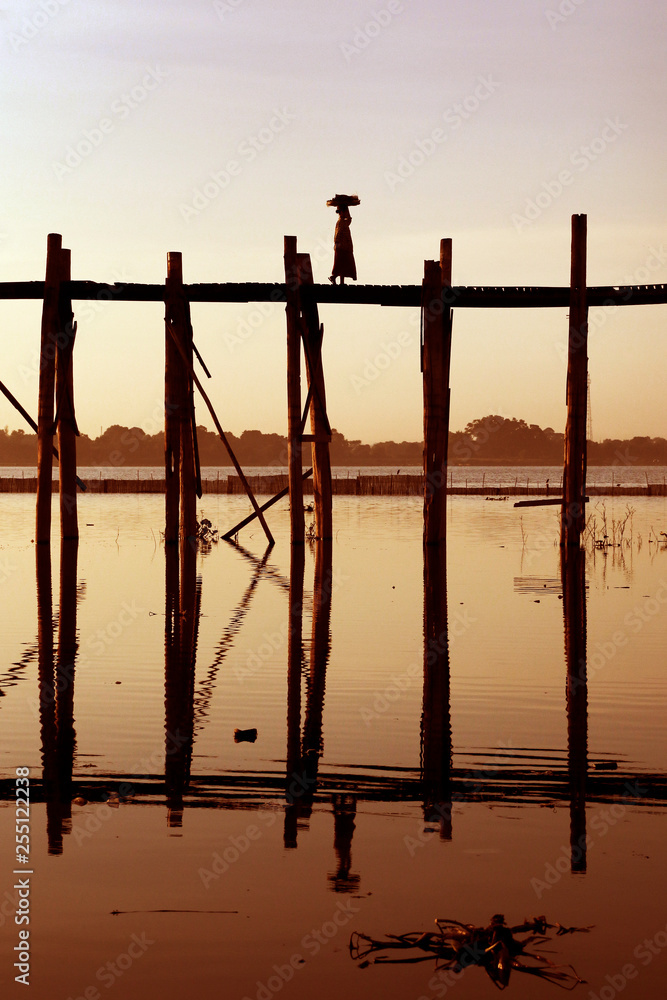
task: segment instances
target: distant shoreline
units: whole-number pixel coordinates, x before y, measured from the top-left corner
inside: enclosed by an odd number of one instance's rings
[[[424,476],[417,474],[358,475],[332,478],[332,493],[338,496],[405,496],[424,497]],[[448,495],[484,497],[488,499],[507,499],[511,496],[547,497],[546,503],[558,503],[562,493],[560,480],[520,484],[517,477],[513,483],[465,481],[465,485],[448,483],[445,488]],[[165,478],[104,478],[100,477],[84,479],[87,495],[115,494],[134,495],[159,495],[165,492]],[[624,483],[592,484],[587,486],[586,492],[589,498],[607,496],[615,497],[632,496],[667,497],[667,483]],[[274,496],[288,489],[288,475],[284,474],[247,475],[247,481],[254,495]],[[239,476],[231,475],[216,479],[202,478],[202,496],[245,494],[245,488]],[[0,494],[36,494],[37,477],[0,477]],[[304,497],[313,494],[312,478],[303,482]],[[53,495],[58,492],[58,482],[55,478],[52,482]]]

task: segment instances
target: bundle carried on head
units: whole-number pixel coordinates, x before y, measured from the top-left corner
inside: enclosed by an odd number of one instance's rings
[[[335,197],[327,201],[327,206],[339,208],[347,208],[351,206],[356,206],[360,204],[360,199],[356,194],[350,195],[336,194]]]

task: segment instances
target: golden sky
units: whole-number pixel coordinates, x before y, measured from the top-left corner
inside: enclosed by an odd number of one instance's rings
[[[301,0],[146,0],[0,0],[2,179],[0,281],[43,278],[47,233],[59,232],[72,252],[72,277],[102,281],[163,281],[168,250],[182,251],[185,282],[281,280],[284,234],[297,235],[300,249],[311,253],[316,281],[325,282],[331,269],[334,212],[324,203],[338,191],[359,193],[352,226],[359,283],[419,284],[425,259],[438,257],[440,237],[452,237],[454,284],[568,284],[571,214],[588,214],[590,284],[667,282],[665,87],[666,8],[655,0],[337,0],[336,4]],[[562,429],[564,424],[566,311],[457,311],[453,326],[451,428],[492,412]],[[422,434],[418,317],[413,310],[324,306],[325,370],[331,422],[349,438],[415,440]],[[93,436],[112,422],[149,428],[161,420],[164,337],[161,304],[74,303],[78,325],[75,388],[80,429]],[[227,430],[286,431],[284,309],[278,304],[193,307],[195,340],[215,378],[206,387]],[[663,401],[664,306],[591,311],[590,361],[593,437],[667,435]],[[0,303],[1,378],[29,411],[36,414],[40,303]],[[0,426],[21,427],[20,416],[0,399]]]

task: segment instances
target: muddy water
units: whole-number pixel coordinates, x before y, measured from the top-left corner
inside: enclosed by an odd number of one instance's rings
[[[79,551],[62,563],[55,538],[50,569],[41,558],[38,588],[32,536],[34,497],[0,496],[0,621],[1,915],[0,981],[19,997],[13,964],[20,926],[16,924],[15,769],[30,768],[30,883],[30,995],[38,998],[182,996],[251,998],[328,996],[482,997],[495,991],[481,967],[438,979],[434,961],[357,968],[347,949],[352,931],[373,936],[433,929],[436,916],[483,925],[499,911],[514,925],[533,915],[592,930],[555,938],[547,954],[588,980],[575,995],[658,997],[667,971],[665,810],[667,553],[659,531],[667,529],[666,500],[633,498],[633,516],[620,499],[597,505],[597,531],[624,544],[586,551],[585,577],[562,578],[554,508],[521,509],[479,498],[450,498],[446,569],[437,559],[426,566],[426,607],[419,502],[411,498],[336,498],[333,550],[307,546],[304,566],[290,559],[287,510],[281,504],[270,513],[277,544],[266,554],[260,528],[245,528],[236,547],[220,543],[185,566],[179,592],[159,538],[162,497],[82,497]],[[200,509],[221,531],[246,515],[242,497],[213,496]],[[518,996],[549,996],[555,985],[514,970],[509,987]],[[235,730],[255,730],[256,740],[235,738]]]

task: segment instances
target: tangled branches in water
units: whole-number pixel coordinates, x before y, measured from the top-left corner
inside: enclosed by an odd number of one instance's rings
[[[196,521],[196,536],[200,546],[201,550],[205,553],[210,551],[213,544],[218,543],[218,529],[213,527],[211,521],[206,518]]]
[[[549,931],[555,930],[557,936],[578,932],[587,932],[590,927],[565,927],[558,923],[550,925],[544,916],[532,918],[512,927],[507,926],[503,914],[495,914],[486,928],[443,918],[436,918],[437,932],[414,932],[398,935],[389,935],[382,941],[354,931],[350,939],[350,953],[362,969],[374,963],[414,963],[435,959],[437,971],[451,970],[454,975],[473,965],[482,967],[497,988],[502,989],[508,986],[512,969],[533,975],[566,989],[573,989],[578,983],[583,983],[571,965],[558,965],[530,948],[550,941]],[[415,951],[423,953],[391,958],[388,952]]]

